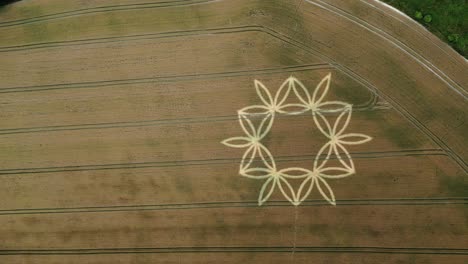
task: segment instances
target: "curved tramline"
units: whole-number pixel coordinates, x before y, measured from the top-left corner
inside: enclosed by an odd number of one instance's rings
[[[439,263],[464,264],[468,255],[466,222],[468,154],[466,134],[468,62],[408,17],[375,0],[350,1],[334,0],[107,0],[97,1],[27,0],[0,9],[0,217],[0,263],[106,263],[269,263],[273,264],[378,263]]]

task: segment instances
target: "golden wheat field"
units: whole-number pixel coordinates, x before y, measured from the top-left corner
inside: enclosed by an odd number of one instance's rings
[[[301,0],[105,0],[97,1],[25,0],[0,8],[0,263],[237,263],[438,263],[465,264],[468,258],[468,172],[467,115],[468,61],[415,22],[379,1]]]

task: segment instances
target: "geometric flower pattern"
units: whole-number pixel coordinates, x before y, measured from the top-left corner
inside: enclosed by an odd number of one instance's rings
[[[266,87],[258,80],[254,81],[257,94],[262,104],[248,106],[238,110],[238,118],[242,129],[245,135],[238,137],[232,137],[222,141],[224,145],[235,148],[246,148],[240,163],[239,174],[248,178],[264,180],[258,198],[258,204],[262,206],[268,199],[277,188],[288,201],[297,206],[304,201],[315,187],[325,200],[331,204],[336,205],[335,195],[327,180],[347,177],[355,173],[355,167],[350,154],[344,146],[361,144],[369,141],[373,138],[363,134],[345,132],[350,122],[352,111],[352,105],[341,101],[324,101],[330,86],[331,72],[322,79],[311,94],[299,80],[291,76],[281,85],[274,97]],[[313,162],[313,170],[297,167],[293,167],[282,169],[278,169],[272,153],[260,142],[271,130],[276,115],[293,115],[311,113],[314,122],[318,129],[329,141],[319,149]],[[325,114],[334,113],[338,116],[333,124],[329,122]],[[330,167],[326,165],[333,155],[338,161],[338,165]],[[289,180],[301,180],[300,185],[296,191],[292,186]],[[287,98],[293,94],[297,99],[297,103],[286,103]],[[253,118],[261,119],[258,125],[254,125]],[[261,165],[252,166],[255,160],[260,161]]]

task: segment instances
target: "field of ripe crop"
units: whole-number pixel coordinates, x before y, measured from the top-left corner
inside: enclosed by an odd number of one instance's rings
[[[467,113],[468,61],[411,19],[376,1],[300,0],[181,0],[97,1],[31,0],[15,2],[0,9],[0,263],[397,263],[464,263],[468,254],[468,139]]]

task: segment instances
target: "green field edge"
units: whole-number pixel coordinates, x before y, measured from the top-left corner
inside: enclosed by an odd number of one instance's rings
[[[379,0],[400,10],[426,28],[432,33],[452,47],[456,51],[464,57],[468,59],[468,52],[467,48],[468,38],[468,10],[467,0],[401,0]]]

